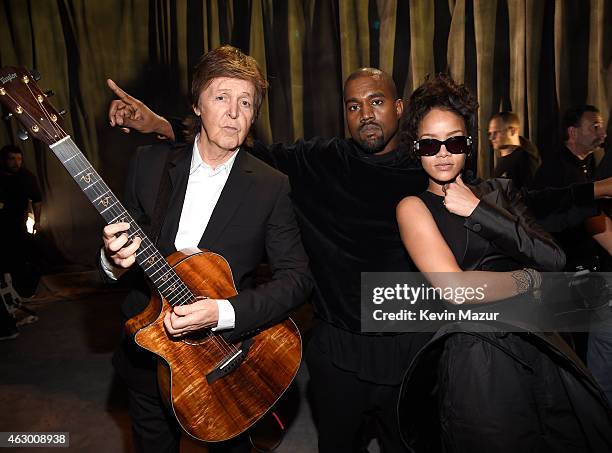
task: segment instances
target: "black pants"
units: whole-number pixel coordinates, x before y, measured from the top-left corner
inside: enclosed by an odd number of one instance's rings
[[[317,423],[319,453],[348,453],[365,452],[372,428],[380,443],[382,453],[396,453],[409,452],[401,441],[397,419],[397,404],[400,386],[383,385],[361,380],[354,373],[340,369],[332,363],[328,355],[321,351],[319,347],[311,341],[306,352],[306,360],[311,380],[309,390],[312,398],[313,412]]]
[[[179,453],[181,431],[177,422],[164,406],[159,397],[149,395],[129,388],[129,410],[132,421],[132,427],[135,451],[139,453]],[[247,435],[243,435],[226,442],[205,445],[210,453],[250,453],[251,450]]]
[[[179,453],[180,429],[176,422],[168,412],[161,404],[160,398],[148,395],[129,388],[129,410],[132,422],[132,428],[135,451],[139,453]]]

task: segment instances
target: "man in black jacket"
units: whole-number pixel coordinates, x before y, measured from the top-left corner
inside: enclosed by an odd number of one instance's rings
[[[562,120],[561,131],[564,146],[546,160],[537,175],[536,184],[540,187],[558,187],[573,183],[581,183],[593,181],[597,177],[610,176],[604,172],[606,166],[603,147],[606,137],[605,125],[601,113],[594,105],[579,105],[566,110]],[[610,253],[593,238],[593,232],[589,225],[597,224],[598,220],[593,218],[592,222],[581,224],[556,234],[555,237],[563,248],[567,256],[567,270],[589,270],[603,272],[612,271]],[[612,326],[609,322],[603,328],[599,327],[596,331],[589,333],[586,357],[589,368],[605,391],[609,400],[612,401],[611,359],[612,355]],[[603,206],[603,214],[598,218],[604,225],[609,214],[609,204]],[[580,343],[582,336],[578,335],[575,339]],[[599,167],[600,162],[604,162],[604,167]]]
[[[494,114],[489,121],[488,136],[497,159],[493,173],[493,177],[511,179],[517,189],[531,185],[535,173],[541,162],[539,151],[530,141],[520,135],[520,120],[514,112],[503,111]]]
[[[373,422],[384,453],[408,451],[401,441],[396,419],[396,406],[403,374],[422,345],[431,335],[410,333],[390,335],[362,333],[360,310],[361,272],[412,271],[414,267],[400,239],[395,217],[396,204],[406,196],[421,193],[426,186],[426,177],[421,168],[399,144],[397,133],[403,106],[391,77],[379,69],[363,68],[352,73],[345,82],[344,91],[345,114],[351,138],[300,140],[291,145],[276,144],[268,146],[256,141],[249,151],[289,176],[292,187],[292,197],[316,284],[313,303],[317,320],[305,355],[311,377],[314,415],[318,422],[319,452],[360,452],[364,447],[364,426],[369,419]],[[173,139],[182,140],[180,127],[151,112],[142,102],[132,98],[110,81],[109,85],[121,99],[112,102],[109,114],[111,125],[151,132]],[[582,203],[573,216],[559,213],[559,221],[572,221],[593,209],[593,185],[560,192],[552,196],[565,210],[574,203]],[[549,202],[542,197],[537,202],[543,208],[548,208]]]
[[[165,315],[164,324],[168,334],[173,340],[179,340],[192,333],[204,330],[225,331],[227,341],[241,339],[285,318],[293,308],[305,301],[313,285],[289,195],[288,177],[243,151],[242,144],[258,112],[267,84],[254,60],[231,46],[223,46],[204,55],[195,70],[192,87],[192,106],[199,119],[194,128],[198,135],[192,144],[174,146],[163,144],[140,149],[133,158],[127,180],[125,206],[133,218],[145,228],[162,216],[157,245],[163,256],[182,249],[198,248],[207,249],[224,257],[231,267],[238,295],[225,299],[203,299],[175,307]],[[179,426],[162,408],[155,377],[156,357],[135,344],[132,338],[125,337],[114,358],[115,367],[128,384],[135,445],[139,452],[179,452]],[[138,249],[142,241],[129,231],[130,225],[122,222],[107,225],[103,232],[104,248],[101,257],[103,270],[112,279],[134,264],[137,253],[147,254],[147,248]],[[143,277],[135,278],[135,286],[122,306],[126,319],[144,311],[150,296]],[[209,447],[209,451],[250,452],[250,447],[243,436],[232,441]],[[272,272],[272,280],[266,284],[254,288],[254,275],[258,266],[266,257]],[[159,208],[160,192],[168,193],[166,205]],[[150,231],[153,238],[158,231]]]
[[[598,162],[603,155],[603,151],[600,147],[604,142],[606,135],[601,114],[596,107],[587,105],[570,108],[566,111],[562,119],[561,132],[564,146],[555,153],[548,156],[536,175],[533,186],[538,188],[551,187],[564,187],[571,184],[592,182],[595,178],[595,174]],[[566,229],[555,236],[567,255],[567,270],[581,269],[601,270],[601,255],[605,253],[587,233],[584,226],[580,223],[572,228]],[[594,216],[599,213],[595,211]]]

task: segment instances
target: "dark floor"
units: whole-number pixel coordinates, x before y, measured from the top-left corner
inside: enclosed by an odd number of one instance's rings
[[[110,359],[120,334],[119,305],[123,296],[122,292],[106,292],[87,284],[87,276],[68,275],[63,277],[45,278],[37,293],[39,300],[27,304],[38,312],[39,321],[33,324],[22,326],[20,336],[14,340],[0,342],[0,355],[3,359],[0,377],[0,431],[55,432],[70,432],[70,451],[89,452],[132,452],[125,390],[120,380],[115,377]],[[304,395],[307,381],[307,372],[303,365],[288,396],[287,411],[281,415],[289,419],[287,431],[281,444],[275,451],[281,453],[303,453],[316,451],[316,433]],[[39,448],[20,448],[16,451],[42,452],[59,450]],[[195,451],[192,446],[185,446],[184,452]]]

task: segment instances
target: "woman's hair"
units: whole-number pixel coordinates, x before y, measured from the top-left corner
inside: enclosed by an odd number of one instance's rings
[[[404,110],[400,126],[400,139],[411,151],[413,147],[413,142],[418,139],[418,129],[422,120],[432,109],[437,108],[450,111],[462,117],[465,122],[469,136],[475,128],[478,103],[466,86],[458,84],[447,74],[441,73],[433,76],[428,74],[423,84],[412,93]]]

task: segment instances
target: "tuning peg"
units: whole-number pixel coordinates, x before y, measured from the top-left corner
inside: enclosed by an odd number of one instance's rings
[[[45,97],[50,97],[56,94],[54,92],[53,90],[48,90],[44,92]]]
[[[37,83],[41,78],[41,75],[39,71],[35,69],[33,69],[29,72]]]
[[[20,140],[24,141],[28,140],[29,137],[28,132],[23,129],[19,128],[17,132],[17,135]]]
[[[13,114],[9,112],[8,114],[3,117],[3,120],[7,121],[11,119],[13,116]],[[58,112],[60,116],[64,117],[66,114],[67,113],[66,110],[60,110],[62,111]],[[45,94],[46,96],[46,93]]]

